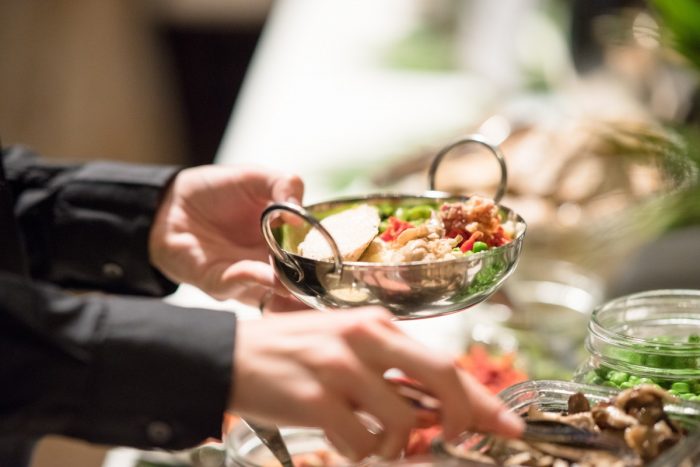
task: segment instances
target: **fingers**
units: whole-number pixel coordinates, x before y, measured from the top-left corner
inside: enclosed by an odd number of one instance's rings
[[[519,436],[523,428],[522,422],[518,416],[509,412],[500,400],[465,372],[455,367],[451,358],[436,351],[427,348],[402,333],[392,325],[380,320],[374,328],[366,327],[365,332],[359,332],[349,336],[355,350],[365,362],[376,367],[380,371],[385,371],[391,368],[398,368],[412,378],[419,381],[442,402],[441,416],[446,437],[453,438],[467,429],[491,432],[510,437]],[[381,351],[377,351],[377,346],[381,346]]]
[[[463,371],[458,370],[459,377],[468,395],[468,404],[463,404],[469,407],[469,416],[470,422],[466,428],[471,431],[495,433],[506,437],[515,438],[520,436],[524,428],[523,420],[519,416],[512,412],[495,396],[490,393],[487,388],[480,384],[470,375]],[[465,429],[463,428],[456,433],[445,434],[451,437],[455,436]]]
[[[331,442],[339,451],[344,456],[354,461],[358,461],[368,456],[376,451],[376,446],[380,439],[378,436],[370,432],[351,409],[342,403],[338,403],[331,409],[324,411],[325,422],[322,422],[325,434]]]
[[[411,429],[418,424],[417,413],[391,386],[382,376],[387,369],[398,368],[419,381],[440,401],[445,436],[450,439],[467,430],[492,432],[507,436],[518,436],[522,430],[522,423],[518,417],[508,412],[501,402],[466,373],[455,367],[450,357],[429,349],[400,332],[390,320],[390,314],[382,309],[369,307],[350,311],[339,311],[333,314],[301,313],[295,316],[275,316],[257,322],[241,324],[236,365],[236,381],[252,385],[247,392],[237,387],[239,409],[246,410],[247,404],[261,414],[289,423],[294,422],[323,428],[331,441],[345,455],[356,461],[374,452],[388,459],[399,456],[408,439]],[[358,416],[358,412],[369,414],[382,428],[371,433]],[[258,384],[251,375],[259,375]],[[296,401],[292,405],[280,401]],[[259,334],[249,333],[256,328]]]
[[[273,178],[272,185],[270,190],[272,201],[279,202],[289,202],[300,205],[303,198],[304,188],[303,182],[299,176],[286,174]]]
[[[340,372],[334,372],[332,380],[325,381],[326,384],[345,396],[350,403],[360,412],[372,418],[367,422],[371,426],[377,423],[381,426],[373,430],[382,433],[374,452],[383,458],[390,459],[397,458],[407,443],[410,432],[417,424],[417,418],[415,410],[390,386],[382,376],[365,367],[359,361],[355,368],[346,368]]]

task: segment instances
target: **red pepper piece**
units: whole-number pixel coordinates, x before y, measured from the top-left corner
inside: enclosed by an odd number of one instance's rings
[[[510,239],[502,227],[499,227],[497,231],[490,238],[485,241],[491,247],[498,247],[508,243]]]
[[[464,241],[460,247],[461,252],[465,252],[473,249],[474,243],[478,240],[484,235],[481,231],[476,231],[472,233],[468,239]]]
[[[380,236],[383,241],[388,242],[394,241],[400,234],[402,232],[414,226],[408,222],[402,220],[392,216],[387,219],[388,227]]]

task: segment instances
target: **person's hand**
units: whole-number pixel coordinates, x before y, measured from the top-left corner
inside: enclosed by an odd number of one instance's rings
[[[417,413],[408,402],[399,396],[383,376],[388,369],[396,368],[421,384],[441,402],[441,416],[445,436],[449,439],[466,430],[491,432],[510,437],[519,436],[524,426],[519,417],[508,411],[500,401],[466,373],[457,368],[450,357],[429,349],[404,334],[392,323],[390,314],[381,308],[370,307],[329,313],[307,312],[272,316],[258,320],[238,321],[232,392],[228,407],[239,415],[261,423],[322,428],[330,440],[343,455],[355,461],[374,453],[386,458],[396,458],[406,444],[410,430],[417,425]],[[372,434],[358,418],[357,412],[367,413],[379,421],[383,428],[379,434]]]
[[[248,303],[258,303],[265,290],[275,287],[282,290],[268,261],[268,249],[260,230],[260,215],[269,202],[286,201],[300,203],[303,195],[303,184],[299,177],[260,169],[222,166],[203,166],[183,170],[176,177],[167,191],[155,217],[149,240],[150,261],[171,280],[193,284],[217,299],[235,298]]]

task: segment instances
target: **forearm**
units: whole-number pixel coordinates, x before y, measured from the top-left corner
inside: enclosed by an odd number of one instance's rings
[[[94,442],[145,447],[183,448],[220,434],[221,419],[230,390],[231,367],[235,330],[235,315],[225,312],[178,308],[153,299],[119,298],[94,295],[72,296],[48,286],[37,286],[16,276],[0,275],[0,389],[0,435],[40,436],[51,433],[77,437]]]
[[[149,262],[148,235],[163,191],[178,169],[171,167],[95,162],[82,165],[53,165],[45,163],[34,153],[22,147],[12,147],[4,151],[3,158],[8,180],[15,199],[15,211],[33,277],[69,287],[97,289],[118,293],[163,295],[174,291],[175,285],[158,272]]]

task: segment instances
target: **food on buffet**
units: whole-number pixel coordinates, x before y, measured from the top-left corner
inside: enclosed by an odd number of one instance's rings
[[[378,234],[380,219],[378,210],[370,205],[363,204],[327,217],[320,222],[328,231],[334,239],[344,260],[351,261],[357,260],[367,248],[370,243]],[[333,253],[329,244],[317,229],[311,229],[298,247],[300,255],[314,259],[329,259],[333,257]]]
[[[375,207],[364,204],[325,217],[321,222],[336,241],[344,260],[375,263],[396,264],[410,262],[428,262],[453,259],[505,245],[515,237],[515,227],[512,222],[502,222],[498,206],[492,200],[478,196],[474,196],[463,202],[443,203],[439,205],[424,204],[408,207],[394,207],[388,204]],[[300,255],[314,259],[328,259],[332,257],[330,247],[317,229],[311,229],[297,249]]]
[[[523,381],[527,380],[528,375],[515,366],[516,353],[510,352],[499,355],[490,354],[484,346],[476,344],[470,346],[468,352],[461,355],[456,361],[456,365],[465,370],[475,377],[479,382],[487,387],[491,392],[495,394],[506,388]]]
[[[466,458],[499,465],[575,466],[641,466],[655,459],[682,439],[686,433],[685,429],[670,419],[664,408],[664,403],[675,399],[669,393],[653,385],[642,385],[622,392],[610,400],[600,402],[592,406],[583,394],[577,393],[569,397],[567,412],[544,412],[531,405],[526,417],[529,423],[555,426],[560,435],[551,439],[562,438],[556,442],[540,442],[494,438],[490,439],[486,448],[476,452],[463,447],[446,447],[449,453],[461,458]]]

